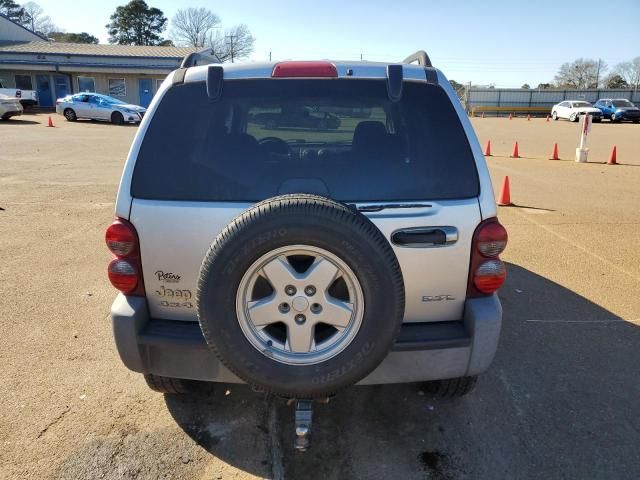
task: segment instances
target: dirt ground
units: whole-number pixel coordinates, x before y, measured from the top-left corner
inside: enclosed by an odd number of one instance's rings
[[[88,122],[69,123],[54,115],[56,128],[45,128],[47,115],[27,115],[0,125],[0,385],[0,478],[214,479],[285,478],[329,479],[584,478],[638,478],[640,471],[640,211],[640,125],[594,125],[590,139],[591,161],[605,162],[613,145],[618,147],[619,166],[571,162],[579,131],[575,124],[534,119],[473,119],[482,146],[490,138],[495,156],[488,160],[496,190],[505,175],[510,175],[513,207],[500,208],[499,215],[511,238],[503,258],[508,262],[508,279],[500,294],[504,309],[503,332],[497,358],[472,395],[456,401],[435,400],[415,385],[352,388],[315,412],[314,448],[303,456],[292,451],[292,410],[280,401],[263,397],[242,386],[220,386],[213,395],[178,398],[151,393],[140,376],[122,367],[111,336],[109,309],[115,294],[104,273],[109,257],[102,236],[113,215],[113,204],[122,166],[136,128]],[[553,142],[559,142],[562,161],[547,161]],[[513,141],[519,140],[522,159],[509,159]]]

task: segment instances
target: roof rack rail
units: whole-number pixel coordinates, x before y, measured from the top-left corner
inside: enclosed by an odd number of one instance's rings
[[[401,63],[408,64],[416,62],[421,66],[426,67],[432,67],[432,64],[428,55],[424,50],[420,50],[405,58]]]
[[[213,49],[206,48],[199,51],[190,53],[184,57],[181,63],[180,68],[187,68],[195,66],[222,63],[215,53],[214,54]]]

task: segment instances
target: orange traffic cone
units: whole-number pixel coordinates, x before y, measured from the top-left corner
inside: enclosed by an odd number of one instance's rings
[[[484,154],[486,156],[492,156],[491,151],[491,144],[490,140],[488,140],[486,146]]]
[[[531,117],[530,118],[530,114],[527,114],[527,120],[530,121]]]
[[[517,140],[514,144],[513,151],[511,157],[512,158],[520,158],[519,153],[518,143]]]
[[[618,147],[614,146],[610,155],[610,157],[607,163],[610,165],[616,165],[617,163],[617,148]]]
[[[510,192],[509,177],[505,175],[502,185],[500,193],[498,200],[498,205],[503,206],[507,206],[512,205],[510,198]]]
[[[511,112],[509,115],[509,120],[512,120],[513,116]]]
[[[549,121],[550,118],[548,114],[546,117],[546,122],[550,122]]]
[[[559,160],[558,151],[558,145],[559,144],[555,143],[554,144],[551,155],[550,160]]]
[[[48,119],[48,123],[47,127],[54,127],[54,126],[51,116],[49,116]]]

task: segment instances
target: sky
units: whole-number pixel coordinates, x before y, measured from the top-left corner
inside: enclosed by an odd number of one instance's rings
[[[426,50],[434,65],[442,70],[449,79],[481,85],[494,84],[498,87],[519,87],[526,82],[533,87],[551,81],[561,64],[579,58],[601,58],[610,66],[640,56],[639,26],[640,0],[621,0],[604,8],[601,1],[583,0],[491,1],[365,0],[238,0],[198,1],[147,0],[148,5],[160,8],[170,20],[179,8],[206,7],[221,17],[223,28],[245,22],[256,39],[254,52],[248,60],[253,61],[275,60],[290,59],[317,59],[356,60],[399,61],[420,48]],[[108,37],[105,26],[116,7],[128,0],[36,0],[57,26],[69,32],[85,31],[98,37],[102,43],[107,43]]]

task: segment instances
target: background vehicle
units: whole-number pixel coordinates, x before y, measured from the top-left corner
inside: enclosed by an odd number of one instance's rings
[[[7,120],[13,116],[18,116],[23,114],[23,108],[18,98],[14,98],[0,93],[0,119]]]
[[[113,332],[120,355],[127,368],[143,373],[152,389],[173,393],[186,391],[190,381],[247,382],[266,392],[297,399],[296,412],[303,418],[311,399],[327,397],[350,385],[431,381],[429,388],[446,396],[463,395],[472,389],[477,375],[487,369],[495,354],[503,315],[496,291],[505,279],[505,268],[498,256],[506,246],[507,233],[498,222],[491,182],[482,152],[466,114],[446,78],[421,51],[400,64],[305,62],[285,62],[252,66],[231,64],[179,69],[168,78],[137,133],[124,169],[116,204],[116,221],[107,229],[106,242],[114,257],[107,270],[112,283],[120,292],[112,307]],[[313,126],[304,118],[267,132],[255,116],[272,107],[354,112],[336,115],[341,125],[332,131]],[[371,113],[366,119],[358,118],[364,108]],[[179,122],[174,121],[186,109],[190,113]]]
[[[598,109],[593,107],[589,102],[572,100],[573,101],[564,101],[557,104],[552,107],[551,111],[552,119],[557,120],[560,118],[565,118],[571,121],[577,122],[580,116],[586,114],[591,114],[593,122],[601,122],[601,111]]]
[[[324,130],[327,129],[337,129],[340,125],[340,118],[333,114],[325,112],[319,112],[303,105],[290,105],[285,108],[277,106],[269,110],[273,111],[262,113],[255,113],[252,118],[255,123],[272,129],[281,127]]]
[[[5,95],[12,98],[18,98],[23,107],[31,106],[37,104],[37,92],[33,90],[24,90],[6,87],[0,79],[0,94]]]
[[[640,122],[640,109],[627,99],[600,99],[595,103],[595,107],[601,111],[603,116],[614,122],[618,122],[627,120],[636,123]]]
[[[74,121],[80,118],[109,121],[114,124],[137,123],[141,121],[146,111],[144,107],[128,104],[112,97],[93,93],[79,93],[56,100],[56,112],[62,115],[69,121]]]

